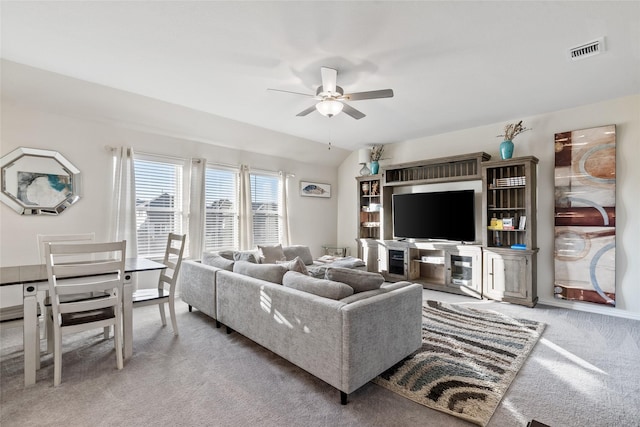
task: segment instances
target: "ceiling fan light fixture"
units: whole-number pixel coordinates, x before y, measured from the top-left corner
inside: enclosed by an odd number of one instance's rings
[[[323,115],[329,117],[339,114],[342,110],[344,106],[342,103],[334,99],[326,99],[321,101],[316,104],[316,109]]]

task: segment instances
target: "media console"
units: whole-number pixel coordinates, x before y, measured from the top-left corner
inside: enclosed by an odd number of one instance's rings
[[[451,242],[415,242],[391,240],[379,241],[378,253],[380,256],[378,268],[388,281],[406,280],[422,284],[424,288],[478,297],[482,297],[482,247],[478,245],[464,245]]]

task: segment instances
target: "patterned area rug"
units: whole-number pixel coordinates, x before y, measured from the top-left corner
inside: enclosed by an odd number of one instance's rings
[[[513,319],[496,312],[431,301],[426,301],[423,307],[422,348],[415,353],[377,377],[374,382],[413,401],[482,426],[486,426],[509,386],[543,332],[545,324],[524,319]]]

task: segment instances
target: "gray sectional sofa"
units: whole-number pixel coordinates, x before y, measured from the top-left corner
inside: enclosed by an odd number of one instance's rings
[[[348,395],[419,348],[421,344],[422,286],[406,282],[385,283],[373,273],[355,271],[344,267],[324,265],[325,278],[314,277],[305,270],[307,264],[300,265],[303,257],[286,255],[289,260],[280,264],[262,264],[249,262],[236,254],[236,260],[204,257],[203,262],[183,261],[181,275],[181,297],[183,301],[215,319],[218,326],[222,323],[230,330],[238,332],[340,390],[342,404],[346,404]],[[298,252],[308,252],[308,248],[298,247]]]

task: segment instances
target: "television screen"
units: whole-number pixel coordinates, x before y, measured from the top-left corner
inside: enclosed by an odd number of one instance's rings
[[[475,242],[475,223],[474,190],[453,191],[403,194],[393,194],[393,217],[394,237],[399,238],[426,239],[435,239],[468,242]]]

